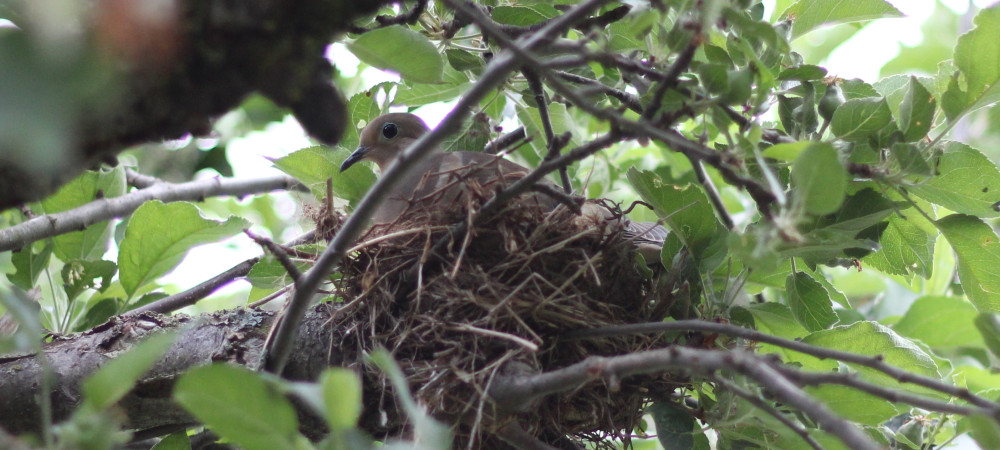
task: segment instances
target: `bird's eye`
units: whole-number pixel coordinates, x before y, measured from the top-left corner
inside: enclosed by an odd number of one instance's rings
[[[385,124],[382,129],[382,135],[387,139],[391,139],[395,137],[398,133],[398,128],[396,124],[390,122]]]

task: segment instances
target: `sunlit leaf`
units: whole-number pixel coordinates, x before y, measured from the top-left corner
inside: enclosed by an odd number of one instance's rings
[[[852,142],[864,140],[870,137],[890,123],[892,119],[891,112],[884,98],[860,98],[847,101],[836,110],[831,121],[831,131],[839,138]]]
[[[943,147],[943,151],[936,162],[936,176],[908,188],[910,192],[933,203],[941,205],[955,212],[983,217],[997,217],[1000,213],[994,206],[1000,199],[1000,171],[994,163],[979,151],[967,145],[956,142],[948,142]]]
[[[994,5],[980,11],[973,20],[975,28],[960,37],[956,46],[953,59],[955,64],[965,77],[965,87],[966,105],[970,111],[1000,100],[1000,67],[997,63],[1000,59],[1000,40],[996,39],[1000,32],[1000,6]]]
[[[236,234],[251,224],[243,218],[231,217],[223,222],[205,219],[195,205],[185,202],[178,202],[166,204],[159,201],[150,201],[138,208],[131,218],[119,251],[118,263],[121,283],[127,293],[131,296],[142,286],[172,270],[181,260],[190,249],[198,245],[218,241]]]
[[[435,83],[441,80],[444,67],[444,62],[434,45],[427,37],[404,26],[396,25],[368,31],[346,46],[362,61],[377,68],[388,70],[398,73],[403,79],[421,83]]]
[[[781,17],[793,20],[792,34],[793,38],[800,36],[814,29],[824,25],[865,21],[888,17],[902,17],[902,13],[886,1],[880,0],[800,0],[792,5],[782,13]]]
[[[327,179],[331,180],[333,194],[338,198],[348,200],[351,204],[355,204],[360,200],[375,181],[374,172],[363,164],[357,164],[348,170],[341,172],[340,165],[352,152],[339,146],[332,148],[321,146],[303,148],[273,162],[276,168],[297,179],[308,187],[316,198],[326,198],[326,185]]]

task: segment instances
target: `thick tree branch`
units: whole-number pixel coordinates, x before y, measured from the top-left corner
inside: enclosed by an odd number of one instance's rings
[[[745,375],[761,385],[780,401],[794,407],[813,419],[826,431],[838,437],[851,449],[875,449],[879,448],[866,434],[848,421],[838,416],[823,404],[807,394],[762,357],[740,350],[702,350],[679,347],[672,347],[667,349],[638,352],[616,357],[591,357],[584,361],[564,368],[536,375],[518,376],[497,380],[488,393],[500,407],[515,411],[530,404],[531,400],[555,393],[570,391],[586,383],[601,380],[614,386],[620,378],[631,375],[654,373],[672,369],[711,377],[717,371],[730,370]]]
[[[118,405],[124,411],[125,429],[142,430],[167,426],[188,425],[198,422],[171,399],[173,384],[184,371],[194,366],[224,362],[254,368],[262,351],[267,329],[273,320],[275,313],[242,308],[192,317],[140,314],[114,318],[107,323],[85,333],[57,338],[43,349],[52,366],[57,383],[52,390],[53,417],[57,422],[67,419],[82,399],[81,382],[112,359],[152,334],[168,331],[179,333],[176,341],[163,357],[142,377],[136,387]],[[39,387],[38,382],[42,370],[34,354],[0,357],[0,428],[16,435],[40,430]],[[312,309],[303,323],[295,349],[285,374],[295,380],[315,380],[321,372],[331,365],[344,365],[340,351],[333,343],[340,342],[329,322],[337,307],[330,304],[321,304]],[[321,424],[302,423],[306,427],[313,427],[311,435],[320,435],[324,432]]]

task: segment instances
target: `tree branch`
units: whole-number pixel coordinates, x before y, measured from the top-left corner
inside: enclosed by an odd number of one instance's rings
[[[808,445],[817,450],[822,450],[823,448],[809,433],[804,427],[788,418],[782,413],[756,395],[747,390],[740,387],[720,376],[716,376],[715,381],[723,388],[746,400],[754,406],[770,415],[793,431],[803,439]]]
[[[206,179],[180,184],[156,183],[149,187],[118,197],[98,199],[92,202],[67,211],[40,216],[15,226],[0,230],[0,251],[17,250],[32,242],[66,233],[80,230],[90,225],[130,214],[147,201],[158,200],[165,202],[184,201],[203,201],[206,197],[225,196],[239,197],[278,190],[287,190],[300,186],[299,182],[287,176],[271,176],[263,178],[240,180],[221,178]]]
[[[582,97],[578,92],[551,75],[551,69],[541,62],[527,49],[521,48],[503,34],[492,20],[475,13],[465,10],[484,33],[504,46],[505,50],[511,51],[521,59],[523,64],[531,66],[544,74],[550,87],[578,107],[596,117],[609,122],[621,131],[633,136],[643,136],[659,140],[672,149],[680,152],[693,161],[703,161],[715,167],[728,182],[746,190],[754,200],[762,214],[769,217],[771,213],[771,206],[778,199],[765,186],[750,178],[740,174],[725,162],[722,154],[696,142],[691,141],[672,129],[665,130],[650,121],[641,118],[637,121],[628,120],[616,112],[603,109]]]
[[[192,288],[180,293],[169,296],[129,311],[123,315],[138,315],[144,313],[153,313],[168,314],[196,303],[206,297],[219,288],[241,277],[246,276],[261,257],[256,257],[245,260],[224,272]],[[315,229],[296,238],[285,245],[294,246],[315,241]]]
[[[585,383],[601,380],[614,380],[625,376],[660,372],[669,369],[682,370],[702,375],[711,375],[720,370],[732,370],[749,377],[766,389],[780,401],[798,409],[821,425],[824,430],[836,436],[852,449],[874,450],[879,448],[866,434],[848,421],[838,416],[823,404],[808,395],[760,356],[740,350],[705,350],[680,347],[671,347],[666,349],[637,352],[626,355],[611,357],[591,357],[583,361],[564,368],[536,375],[516,376],[496,380],[488,393],[500,407],[510,411],[517,411],[535,399],[551,394],[570,391]]]
[[[883,372],[901,383],[911,383],[956,397],[988,411],[992,415],[1000,416],[1000,404],[991,401],[972,393],[967,389],[953,386],[936,379],[913,373],[885,363],[881,355],[869,356],[809,345],[801,342],[770,335],[754,330],[733,325],[696,320],[682,320],[671,322],[660,322],[625,325],[582,330],[566,335],[564,339],[582,339],[643,333],[650,333],[680,331],[696,331],[722,334],[770,344],[814,356],[821,359],[833,359],[859,365]]]

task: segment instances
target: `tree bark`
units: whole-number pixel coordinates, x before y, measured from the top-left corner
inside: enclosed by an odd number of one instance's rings
[[[196,316],[167,316],[151,313],[116,318],[87,332],[58,338],[44,346],[44,354],[53,368],[54,381],[51,394],[54,423],[67,419],[81,401],[81,382],[113,358],[127,351],[152,334],[170,331],[178,333],[176,341],[167,352],[139,381],[135,387],[118,405],[124,411],[126,429],[140,430],[193,424],[197,421],[171,399],[172,388],[181,373],[190,367],[221,362],[240,365],[253,369],[258,366],[263,344],[276,313],[252,309],[234,309]],[[42,370],[38,355],[0,355],[0,428],[14,434],[38,432],[42,424],[39,403]],[[338,307],[325,302],[312,308],[300,328],[294,351],[283,376],[295,380],[315,380],[324,369],[344,362],[335,342],[336,330],[328,323]],[[305,421],[302,427],[323,426]],[[323,431],[303,429],[307,435]]]

